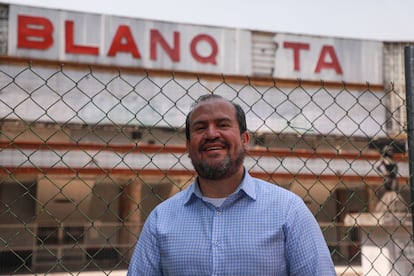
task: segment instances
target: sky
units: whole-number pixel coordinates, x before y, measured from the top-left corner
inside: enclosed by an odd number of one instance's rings
[[[190,24],[217,26],[274,32],[337,37],[373,40],[410,42],[414,40],[413,16],[414,6],[414,0],[274,0],[115,0],[0,0],[3,3],[18,4],[103,14]]]

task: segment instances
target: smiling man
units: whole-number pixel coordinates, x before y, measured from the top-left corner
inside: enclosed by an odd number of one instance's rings
[[[245,154],[248,148],[249,138],[249,134],[246,129],[245,118],[244,113],[239,106],[235,106],[231,103],[216,96],[209,95],[199,99],[199,103],[192,111],[187,118],[186,124],[187,146],[190,158],[199,176],[199,187],[203,195],[207,197],[218,198],[223,198],[234,192],[241,182],[244,173],[243,162]],[[237,118],[243,122],[240,128]]]
[[[293,275],[336,275],[330,254],[318,224],[302,199],[291,192],[278,186],[250,176],[243,164],[250,137],[247,130],[245,114],[241,107],[220,96],[210,94],[201,97],[196,101],[186,119],[186,143],[190,158],[198,175],[195,181],[190,187],[158,205],[147,219],[131,259],[128,275]]]

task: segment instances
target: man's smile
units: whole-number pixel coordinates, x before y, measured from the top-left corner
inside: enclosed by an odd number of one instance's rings
[[[220,143],[214,142],[215,143],[208,142],[210,143],[204,143],[200,148],[201,151],[213,151],[226,149],[228,148],[227,144],[223,142],[218,142]]]

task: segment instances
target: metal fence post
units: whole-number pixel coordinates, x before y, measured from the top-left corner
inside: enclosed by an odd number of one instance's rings
[[[411,200],[410,204],[411,208],[412,221],[413,233],[414,231],[414,176],[413,178],[414,170],[414,46],[406,46],[404,50],[405,60],[405,70],[406,92],[407,118],[407,126],[409,163],[409,177],[411,196]]]

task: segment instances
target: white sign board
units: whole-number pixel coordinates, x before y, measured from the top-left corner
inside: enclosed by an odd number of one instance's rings
[[[266,47],[271,47],[273,52],[269,55],[262,51],[253,51],[256,31],[175,23],[105,15],[10,5],[9,24],[8,55],[33,59],[42,59],[63,62],[78,62],[92,65],[96,64],[173,71],[251,76],[257,73],[251,64],[266,61],[273,65],[268,75],[278,79],[294,79],[365,84],[369,84],[383,85],[383,43],[379,41],[361,40],[286,34],[269,33],[270,44]]]
[[[161,22],[112,16],[46,9],[11,5],[9,16],[9,32],[8,55],[22,57],[51,60],[120,66],[138,67],[142,68],[225,74],[250,75],[251,65],[251,39],[249,31],[232,29]]]

